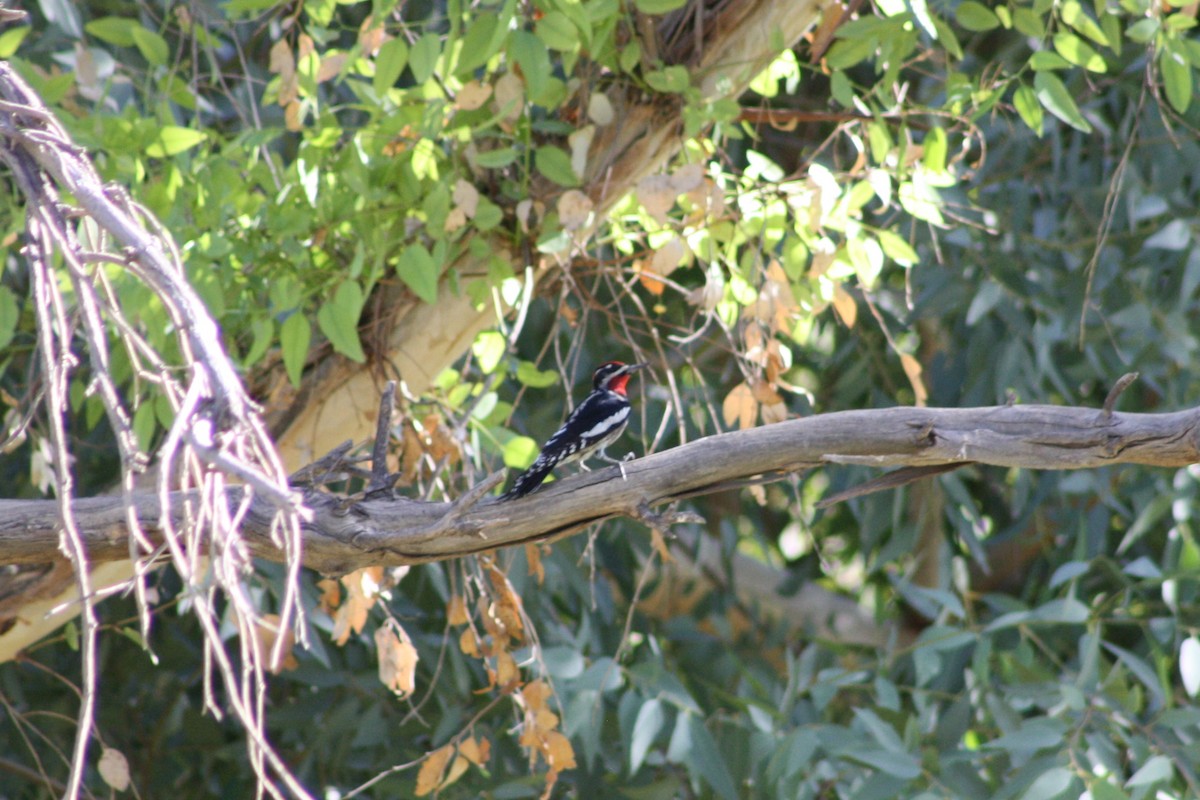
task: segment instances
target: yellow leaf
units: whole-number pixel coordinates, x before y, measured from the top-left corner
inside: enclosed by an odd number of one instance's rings
[[[754,426],[758,404],[750,387],[743,382],[734,387],[724,400],[722,409],[724,420],[727,425],[732,425],[737,421],[739,429],[747,429]]]
[[[317,586],[321,591],[321,595],[318,606],[332,616],[340,604],[340,587],[338,583],[335,579],[325,578],[317,582]]]
[[[478,741],[475,737],[470,737],[461,743],[459,749],[459,753],[464,757],[477,766],[481,766],[490,759],[490,740],[481,737]]]
[[[504,573],[494,566],[489,566],[487,573],[492,590],[494,601],[489,608],[490,616],[500,625],[494,632],[518,642],[524,641],[521,602]]]
[[[500,651],[496,657],[496,684],[503,689],[519,682],[520,676],[519,669],[512,655],[506,651]]]
[[[461,88],[455,98],[455,104],[458,109],[468,111],[480,108],[492,96],[492,87],[488,84],[482,84],[477,80],[471,80]]]
[[[528,567],[527,574],[531,576],[535,576],[539,585],[543,584],[545,575],[545,571],[541,559],[541,552],[538,545],[534,543],[527,543],[524,548]]]
[[[546,760],[554,770],[559,771],[576,767],[575,755],[569,740],[565,735],[557,731],[550,731],[545,735]]]
[[[429,754],[422,764],[418,773],[415,794],[419,797],[429,794],[439,787],[446,766],[454,753],[454,745],[446,745]]]
[[[922,366],[916,358],[908,354],[900,354],[900,361],[914,391],[915,405],[923,408],[928,402],[928,391],[924,384]]]
[[[478,658],[480,654],[478,638],[474,630],[466,627],[460,636],[459,646],[461,651],[466,655]]]
[[[856,325],[857,311],[857,304],[853,297],[839,284],[834,287],[833,303],[833,307],[839,318],[848,328],[852,328]]]
[[[658,528],[651,528],[651,538],[652,546],[659,555],[665,564],[673,561],[673,558],[662,534]]]
[[[374,637],[377,649],[379,676],[382,683],[391,690],[402,697],[410,696],[415,689],[415,672],[419,657],[418,652],[401,628],[399,636],[391,627],[382,626],[375,631]]]
[[[342,577],[341,581],[347,592],[345,602],[338,608],[332,637],[338,645],[344,645],[352,633],[361,633],[366,622],[370,608],[375,604],[383,574],[383,567],[371,567],[358,570]]]
[[[461,595],[456,595],[451,597],[447,607],[447,620],[449,625],[459,625],[466,624],[469,620],[469,616],[467,612],[466,605]]]
[[[438,786],[439,790],[448,787],[458,780],[465,772],[469,768],[470,762],[465,758],[460,755],[454,759],[448,772]]]

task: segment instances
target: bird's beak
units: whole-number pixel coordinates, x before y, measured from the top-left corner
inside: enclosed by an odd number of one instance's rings
[[[638,371],[648,367],[650,365],[647,363],[640,363],[636,364],[626,365],[625,372],[630,373]]]

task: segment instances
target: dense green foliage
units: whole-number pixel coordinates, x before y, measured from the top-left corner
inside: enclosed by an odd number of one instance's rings
[[[524,466],[561,417],[561,382],[612,356],[644,357],[656,368],[637,390],[636,451],[794,414],[919,402],[950,407],[1027,401],[1098,405],[1121,373],[1141,373],[1120,407],[1141,412],[1189,407],[1197,396],[1200,164],[1193,68],[1200,65],[1194,8],[1146,2],[879,3],[778,58],[741,101],[705,99],[684,65],[658,62],[639,45],[638,15],[673,11],[672,0],[368,2],[40,2],[27,26],[0,32],[0,56],[11,57],[111,180],[126,185],[170,230],[200,291],[253,385],[303,381],[306,364],[324,350],[367,361],[373,297],[386,286],[434,303],[440,279],[482,303],[518,307],[525,269],[568,268],[529,308],[519,344],[502,320],[407,413],[406,430],[452,457],[405,461],[414,491],[453,491],[497,465]],[[695,501],[708,526],[682,531],[674,549],[714,536],[723,550],[779,566],[781,598],[810,581],[855,597],[894,632],[884,648],[816,638],[741,602],[736,584],[675,604],[631,605],[656,592],[664,564],[640,527],[614,523],[541,552],[539,579],[532,549],[414,569],[367,604],[366,626],[331,644],[338,602],[306,576],[311,648],[270,682],[268,734],[312,793],[334,797],[447,744],[486,739],[490,759],[443,775],[441,797],[535,797],[551,783],[556,796],[879,798],[1136,798],[1200,796],[1200,710],[1194,703],[1200,663],[1200,551],[1194,519],[1200,471],[1119,469],[1063,474],[977,468],[815,513],[813,502],[871,474],[847,467],[740,494]],[[127,756],[140,797],[249,796],[255,782],[236,723],[205,714],[200,638],[178,580],[162,573],[150,657],[141,648],[132,601],[107,602],[97,739]],[[614,121],[601,92],[630,84],[680,107],[685,147],[672,164],[592,221],[582,194],[587,139]],[[62,686],[78,679],[71,631],[0,670],[0,752],[61,780],[77,697]],[[0,298],[4,402],[27,394],[32,333],[18,251],[23,215],[11,185],[0,209],[6,252]],[[413,697],[399,701],[379,680],[377,629],[404,630],[419,654]],[[84,484],[102,486],[104,420],[82,370],[74,397]],[[171,351],[163,308],[115,268],[111,279],[151,344]],[[148,448],[170,413],[122,362],[117,377],[143,400],[135,425]],[[10,494],[36,491],[37,423],[25,448],[4,459]],[[576,766],[557,775],[525,736],[566,734]],[[283,571],[267,564],[246,583],[264,612],[276,607]],[[411,796],[419,765],[365,789],[366,797]],[[525,633],[495,627],[517,596]],[[544,705],[527,694],[541,679],[553,688]],[[30,781],[11,797],[50,795]],[[551,725],[530,720],[538,707],[558,716]],[[484,269],[455,272],[466,257]]]

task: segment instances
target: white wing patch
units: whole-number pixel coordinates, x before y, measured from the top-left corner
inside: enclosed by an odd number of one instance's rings
[[[582,438],[587,439],[601,436],[615,427],[620,425],[628,416],[630,412],[630,406],[626,405],[615,412],[607,418],[599,422],[591,428],[582,434]]]

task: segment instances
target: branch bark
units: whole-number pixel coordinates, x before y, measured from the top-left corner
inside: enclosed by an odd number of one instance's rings
[[[898,408],[839,412],[713,436],[624,464],[627,480],[614,467],[560,480],[525,498],[503,503],[471,491],[456,503],[429,503],[406,500],[369,500],[352,504],[331,495],[311,492],[305,498],[314,518],[303,527],[303,564],[326,574],[340,574],[368,565],[403,565],[448,559],[531,541],[558,539],[615,516],[636,516],[642,503],[653,506],[723,490],[755,476],[783,475],[828,464],[860,464],[881,467],[977,463],[1033,469],[1083,469],[1122,464],[1180,467],[1200,461],[1200,408],[1165,414],[1112,413],[1086,408],[1032,405],[955,409]],[[54,501],[0,501],[0,563],[38,563],[56,559],[58,514]],[[92,562],[127,558],[126,514],[120,498],[79,499],[73,506]],[[245,520],[243,534],[255,555],[282,562],[286,555],[271,541],[269,521],[275,507],[258,500]],[[151,536],[157,531],[160,510],[157,495],[135,495],[136,515]]]

